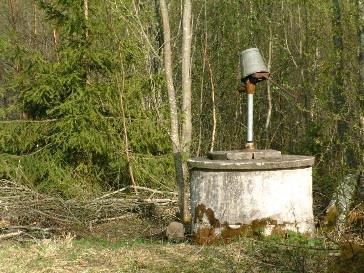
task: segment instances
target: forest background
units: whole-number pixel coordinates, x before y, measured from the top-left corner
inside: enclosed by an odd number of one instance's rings
[[[66,198],[87,198],[131,185],[171,191],[176,188],[175,170],[170,133],[170,112],[163,55],[164,39],[160,0],[109,0],[105,1],[65,0],[7,0],[0,3],[0,177],[27,185],[40,191]],[[200,0],[192,2],[191,78],[192,82],[192,140],[188,144],[190,149],[182,158],[206,155],[207,151],[241,149],[245,146],[246,125],[246,97],[237,91],[240,84],[239,52],[250,47],[259,48],[271,72],[272,82],[259,83],[255,98],[255,142],[260,149],[270,148],[291,154],[314,155],[316,159],[314,170],[314,195],[316,204],[323,207],[328,203],[337,185],[348,174],[356,174],[363,169],[363,139],[360,120],[364,115],[364,34],[363,27],[364,9],[362,0],[334,0],[330,1],[296,0],[271,1],[267,0],[225,1]],[[173,77],[177,104],[181,109],[183,98],[182,59],[181,55],[183,5],[180,1],[170,0],[168,6],[171,40]],[[182,110],[178,115],[179,122],[183,122],[185,118]]]

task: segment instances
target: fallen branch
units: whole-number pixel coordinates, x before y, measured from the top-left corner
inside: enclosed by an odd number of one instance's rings
[[[20,235],[25,232],[22,231],[18,231],[16,232],[4,234],[1,234],[0,237],[0,241],[3,240],[15,237]]]
[[[40,231],[45,233],[47,232],[51,232],[60,230],[61,229],[53,228],[46,228],[31,226],[6,226],[8,227],[0,228],[0,230],[10,230],[27,231]]]
[[[166,208],[170,207],[174,208],[177,201],[177,194],[173,192],[166,192],[138,186],[139,194],[125,194],[126,190],[132,187],[130,186],[108,193],[96,198],[85,200],[73,199],[65,200],[61,198],[39,193],[31,188],[16,182],[5,180],[0,180],[0,220],[3,219],[10,224],[0,230],[12,231],[18,229],[27,234],[37,236],[47,233],[51,233],[58,230],[72,230],[73,227],[86,227],[90,224],[97,223],[115,221],[122,219],[128,214],[132,213],[141,214],[148,210],[148,206],[153,205]],[[34,223],[34,227],[29,223]]]
[[[137,189],[151,192],[152,193],[165,194],[177,196],[179,194],[175,192],[170,192],[157,190],[148,188],[146,187],[136,186]]]
[[[144,202],[149,203],[160,204],[173,203],[177,203],[177,200],[170,199],[166,199],[167,198],[163,199],[143,199]]]
[[[125,191],[127,189],[131,187],[129,186],[122,188],[118,190],[114,191],[110,193],[108,193],[95,199],[96,200],[104,199],[106,198],[114,195]]]

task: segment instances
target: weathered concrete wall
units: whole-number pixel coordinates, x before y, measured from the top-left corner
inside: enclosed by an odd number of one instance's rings
[[[190,183],[191,187],[191,208],[193,220],[192,227],[193,234],[198,234],[199,229],[214,227],[209,231],[218,237],[224,227],[235,229],[265,220],[264,233],[269,234],[275,226],[286,229],[304,233],[313,231],[312,188],[312,170],[310,166],[297,168],[283,169],[253,170],[219,170],[195,168],[191,169]]]

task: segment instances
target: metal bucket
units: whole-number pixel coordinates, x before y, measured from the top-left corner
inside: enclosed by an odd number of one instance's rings
[[[250,48],[245,50],[240,53],[240,64],[242,76],[242,79],[244,79],[251,75],[255,73],[262,72],[269,72],[266,66],[260,53],[258,48]]]

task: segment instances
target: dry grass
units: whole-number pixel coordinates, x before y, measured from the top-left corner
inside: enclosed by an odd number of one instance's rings
[[[0,240],[0,273],[83,272],[197,272],[247,272],[251,273],[270,272],[284,273],[293,272],[343,272],[332,269],[331,265],[341,265],[346,268],[358,260],[356,254],[346,251],[344,260],[337,257],[340,253],[336,245],[328,241],[323,237],[308,239],[293,233],[287,238],[240,238],[230,244],[210,246],[199,246],[187,241],[178,244],[170,243],[163,238],[164,229],[175,216],[175,206],[155,206],[153,202],[157,200],[165,200],[163,193],[151,190],[143,200],[151,200],[150,205],[132,196],[119,196],[120,192],[108,194],[99,198],[81,203],[71,200],[66,202],[36,193],[30,189],[13,183],[1,180],[0,189],[4,190],[0,195],[1,204],[0,209],[0,233],[7,235],[19,229],[14,224],[28,224],[28,230],[20,229],[22,233],[9,240]],[[46,234],[48,239],[40,239],[45,234],[31,228],[40,227],[42,232],[47,226],[60,228],[58,232],[72,231],[72,235],[57,234],[50,232]],[[58,216],[54,217],[55,210]]]
[[[5,241],[0,244],[0,264],[2,273],[63,272],[154,272],[263,272],[325,272],[330,259],[329,252],[323,249],[321,244],[319,251],[306,243],[291,242],[284,246],[281,241],[259,240],[248,238],[242,238],[227,245],[205,246],[194,245],[187,241],[179,244],[174,244],[161,239],[157,240],[141,239],[110,241],[95,239],[83,239],[79,240],[69,235],[61,238],[30,241],[25,242]]]

